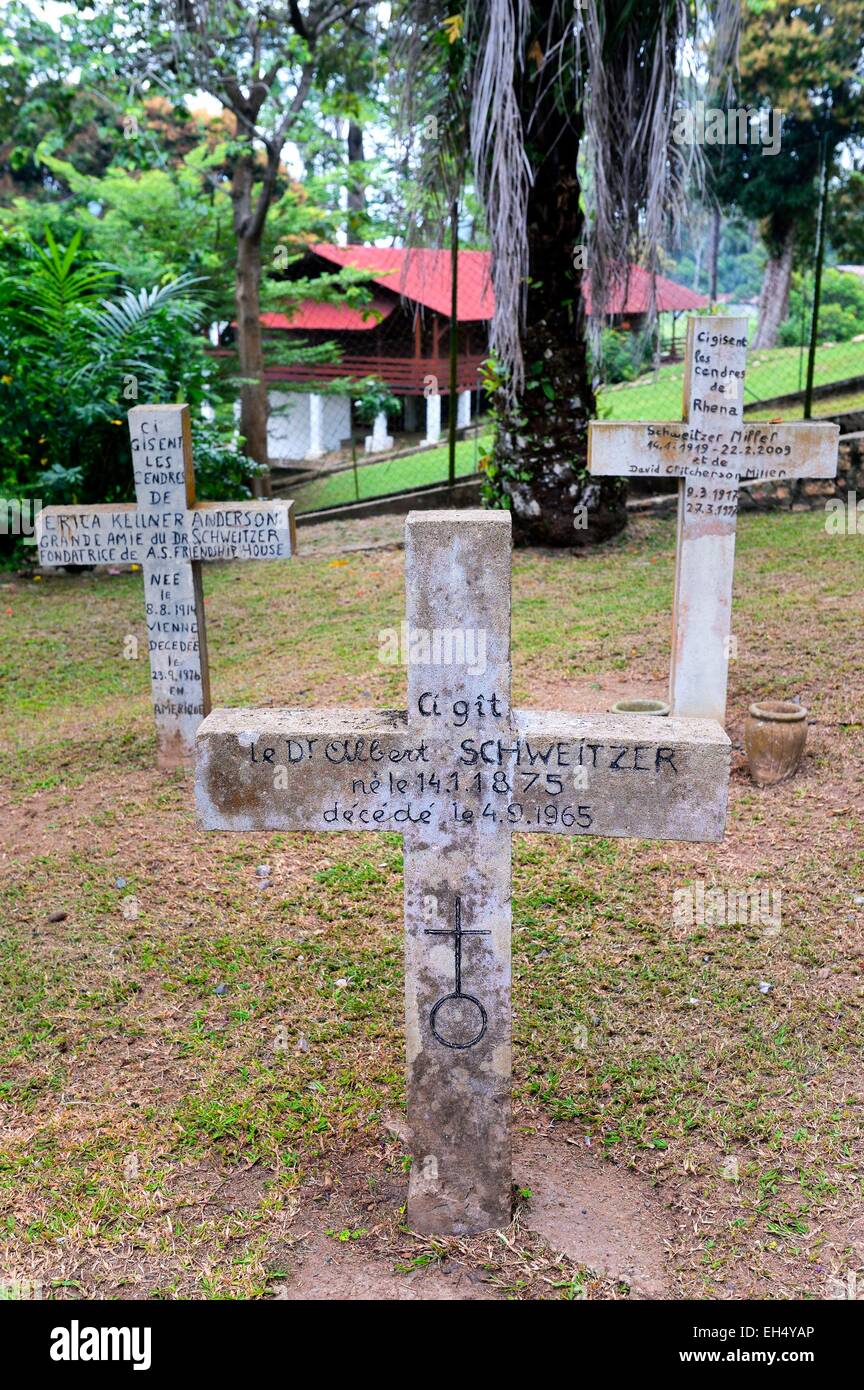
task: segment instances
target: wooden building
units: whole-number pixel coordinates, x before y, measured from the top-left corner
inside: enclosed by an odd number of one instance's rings
[[[360,309],[345,303],[303,302],[289,314],[267,313],[261,316],[266,340],[293,333],[306,345],[337,343],[342,360],[326,364],[299,363],[265,366],[270,400],[269,451],[272,459],[316,458],[345,444],[351,433],[350,400],[345,396],[296,391],[298,383],[322,383],[347,377],[380,379],[401,402],[401,430],[423,433],[423,444],[433,445],[440,440],[443,420],[450,408],[451,253],[447,250],[393,248],[315,243],[294,269],[296,274],[310,277],[348,266],[367,273],[374,290],[371,301]],[[488,325],[494,309],[489,252],[464,250],[457,254],[457,427],[469,425],[482,362],[488,354]],[[612,300],[611,323],[637,331],[648,313],[651,285],[649,273],[634,265]],[[708,299],[663,277],[655,278],[656,308],[674,315],[708,306]],[[366,442],[369,453],[393,447],[384,415],[378,417]],[[292,385],[292,391],[280,390],[281,383]]]

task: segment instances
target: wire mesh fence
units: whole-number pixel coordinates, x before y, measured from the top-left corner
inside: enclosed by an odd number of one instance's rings
[[[363,276],[365,292],[359,303],[349,295],[323,302],[290,300],[285,312],[264,315],[266,372],[269,398],[269,451],[275,491],[291,494],[301,515],[476,476],[494,445],[485,367],[493,303],[488,252],[472,250],[450,251],[319,244],[309,250],[301,268],[304,279],[345,269]],[[597,394],[600,415],[619,420],[673,420],[682,418],[687,314],[715,312],[747,318],[751,343],[757,326],[755,304],[716,303],[666,279],[656,286],[659,314],[648,331],[644,286],[633,269],[633,301],[624,304],[604,331]],[[864,335],[850,332],[857,322],[830,298],[864,296],[864,282],[851,270],[828,271],[813,360],[812,416],[837,418],[864,409]],[[745,387],[745,413],[749,419],[800,419],[804,415],[812,318],[804,277],[775,347],[750,350]]]
[[[607,378],[598,391],[598,402],[602,413],[613,419],[675,419],[681,416],[684,384],[683,324],[671,324],[671,315],[661,313],[659,328],[660,350],[649,363],[638,361],[636,340],[622,368],[628,379],[615,381]],[[745,414],[752,419],[768,419],[779,415],[788,420],[804,419],[811,318],[810,312],[802,318],[798,342],[782,342],[773,348],[752,348],[748,356],[745,390]],[[864,334],[836,342],[827,335],[828,315],[820,314],[821,329],[815,351],[812,417],[817,418],[864,410]],[[752,343],[758,321],[753,306],[719,305],[718,312],[744,317],[748,320],[748,338]]]
[[[276,403],[284,413],[276,416],[291,453],[271,460],[276,491],[290,490],[298,513],[315,511],[430,486],[450,483],[477,474],[492,442],[491,428],[484,415],[486,404],[479,375],[473,387],[458,391],[454,413],[455,437],[451,460],[450,433],[451,398],[446,389],[436,396],[432,387],[428,397],[409,395],[394,398],[396,405],[369,421],[364,419],[363,396],[292,391],[283,394],[289,404]],[[325,421],[319,448],[308,450],[309,413],[320,409]],[[308,398],[320,393],[321,406]]]
[[[265,358],[269,406],[268,447],[275,490],[290,491],[299,514],[476,475],[491,441],[483,379],[492,303],[487,254],[476,251],[460,251],[455,268],[449,251],[318,244],[311,248],[294,272],[306,282],[341,270],[362,276],[363,295],[349,294],[322,302],[293,298],[285,311],[264,314]]]

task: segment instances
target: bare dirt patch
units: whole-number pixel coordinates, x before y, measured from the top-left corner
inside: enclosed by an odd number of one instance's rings
[[[627,1286],[633,1298],[660,1299],[672,1297],[673,1285],[666,1268],[665,1245],[671,1227],[661,1199],[643,1179],[607,1161],[603,1164],[582,1144],[545,1134],[518,1142],[514,1162],[515,1182],[529,1186],[531,1194],[523,1219],[524,1226],[543,1238],[553,1251],[615,1283]]]

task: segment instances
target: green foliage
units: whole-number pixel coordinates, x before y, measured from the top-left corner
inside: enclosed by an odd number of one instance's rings
[[[828,236],[833,249],[840,261],[858,264],[864,263],[864,173],[859,169],[842,171],[840,177],[832,183],[829,196]]]
[[[760,219],[763,238],[770,253],[776,254],[793,231],[800,249],[809,256],[818,198],[818,178],[823,134],[827,140],[829,162],[833,162],[839,147],[864,135],[864,92],[861,85],[862,40],[860,0],[749,0],[744,6],[736,105],[759,109],[778,108],[784,113],[780,153],[767,157],[756,144],[705,147],[714,175],[714,189],[722,205],[734,205],[747,217]]]
[[[62,204],[65,217],[84,229],[93,256],[115,265],[125,284],[138,289],[184,275],[206,276],[209,288],[224,290],[226,307],[229,301],[232,251],[230,190],[219,166],[224,156],[220,146],[211,152],[201,144],[173,167],[132,170],[113,163],[100,177],[82,174],[68,161],[51,156],[44,145],[39,152],[44,163],[68,194]],[[19,226],[35,215],[18,199],[11,212]]]
[[[480,373],[480,384],[489,404],[488,416],[492,426],[492,436],[490,447],[481,453],[478,462],[478,468],[482,475],[481,498],[484,507],[511,510],[512,500],[506,484],[528,481],[530,472],[518,468],[507,455],[501,459],[495,452],[494,443],[501,416],[498,403],[502,400],[505,377],[501,363],[492,355],[483,362]]]
[[[643,336],[626,331],[606,328],[601,335],[601,350],[602,364],[600,369],[603,381],[608,384],[612,384],[633,380],[645,367],[650,360],[651,353],[650,342]]]
[[[822,305],[830,303],[838,305],[841,309],[849,311],[860,320],[864,320],[864,282],[855,274],[830,268],[825,270],[822,282]]]
[[[837,341],[847,341],[864,331],[864,318],[856,318],[854,313],[835,303],[823,303],[820,307],[817,338],[818,342]]]
[[[5,0],[0,48],[0,202],[11,194],[23,193],[37,201],[54,193],[38,154],[40,142],[49,136],[55,147],[66,145],[74,154],[77,167],[95,174],[110,160],[112,150],[124,141],[120,118],[125,93],[115,92],[108,80],[88,88],[68,76],[79,61],[62,36],[55,16],[42,17],[28,0]]]
[[[232,229],[230,170],[231,141],[211,142],[202,129],[193,147],[166,167],[133,168],[117,160],[97,176],[80,173],[71,161],[53,156],[46,140],[37,152],[63,194],[57,202],[35,202],[19,196],[8,210],[0,211],[0,221],[19,228],[38,241],[49,227],[57,236],[68,236],[81,227],[94,258],[107,260],[117,269],[124,283],[138,289],[188,274],[201,278],[220,318],[233,314],[235,244]],[[282,294],[282,301],[271,305],[284,310],[291,288],[283,275],[296,261],[303,242],[333,236],[342,214],[326,213],[318,198],[333,192],[320,180],[310,180],[307,188],[287,185],[270,208],[262,248],[262,308],[270,308],[269,297]],[[338,298],[341,277],[335,273],[326,282],[332,298]],[[298,297],[314,298],[306,285],[298,284]],[[348,285],[357,282],[356,273],[349,273]],[[355,302],[365,302],[358,287]]]
[[[132,290],[120,284],[113,268],[95,261],[83,251],[80,231],[62,248],[47,230],[44,246],[10,234],[0,237],[0,262],[4,271],[0,293],[0,496],[64,503],[126,500],[132,496],[132,473],[125,413],[136,402],[185,400],[190,406],[201,496],[217,497],[248,490],[249,466],[224,439],[231,408],[222,402],[221,388],[201,330],[205,317],[203,305],[192,297],[193,280],[187,276],[152,289]],[[216,425],[201,421],[205,402],[215,411]]]
[[[371,380],[356,398],[356,411],[359,418],[364,424],[373,425],[377,416],[382,413],[389,419],[395,417],[400,409],[400,403],[383,381]]]
[[[848,341],[864,332],[864,283],[853,274],[830,269],[825,271],[823,278],[817,341],[821,343],[832,341]],[[801,342],[803,313],[805,338],[809,333],[812,286],[809,277],[806,286],[801,276],[795,276],[790,294],[789,316],[780,329],[780,345],[793,346]],[[806,303],[802,304],[802,297],[806,292]]]
[[[259,472],[254,462],[231,443],[226,442],[227,429],[225,424],[198,419],[192,425],[193,451],[197,497],[203,500],[237,500],[250,495],[252,478]]]

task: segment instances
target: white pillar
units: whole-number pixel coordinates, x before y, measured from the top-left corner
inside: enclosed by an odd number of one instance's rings
[[[322,441],[322,399],[319,394],[311,393],[308,398],[309,402],[309,447],[305,455],[306,460],[313,460],[321,457],[324,452]]]
[[[439,444],[441,432],[441,397],[437,392],[426,397],[426,435],[423,441],[423,447]]]
[[[392,437],[387,434],[387,417],[384,412],[380,412],[375,416],[372,435],[365,438],[365,453],[381,452],[393,448],[394,441]]]
[[[471,422],[471,391],[465,391],[459,393],[457,401],[457,428],[462,429],[467,428]]]

